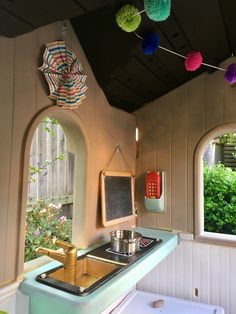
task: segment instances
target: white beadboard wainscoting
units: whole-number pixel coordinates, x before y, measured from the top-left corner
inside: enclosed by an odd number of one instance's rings
[[[4,311],[8,313],[9,314],[16,314],[16,296],[19,283],[15,283],[13,284],[11,284],[3,288],[0,288],[0,311]]]
[[[19,282],[18,282],[7,285],[6,287],[0,288],[0,312],[3,311],[9,314],[28,314],[29,312],[29,297],[25,295],[24,295],[18,290]]]
[[[236,314],[236,249],[232,248],[201,243],[189,240],[181,240],[180,245],[153,270],[144,277],[138,284],[137,288],[144,291],[153,292],[209,304],[213,304],[224,307],[225,314]],[[194,296],[195,289],[198,289],[198,297]]]

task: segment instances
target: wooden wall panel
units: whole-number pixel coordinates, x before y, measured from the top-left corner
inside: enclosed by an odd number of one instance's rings
[[[166,195],[171,195],[171,135],[171,98],[169,94],[164,96],[159,100],[157,104],[156,115],[156,141],[157,153],[156,158],[157,170],[165,171],[165,191]],[[165,209],[166,210],[164,214],[162,213],[156,214],[156,226],[164,228],[171,228],[171,198],[166,198]]]
[[[188,95],[188,86],[189,85],[185,84],[171,93],[172,116],[171,143],[171,186],[172,210],[171,214],[172,218],[172,228],[180,230],[186,230],[187,228],[187,159],[187,117]]]
[[[206,80],[204,89],[206,94],[206,99],[205,120],[205,131],[207,131],[213,128],[218,125],[222,124],[223,120],[223,111],[224,107],[223,100],[222,79],[223,81],[222,73],[216,72],[211,75],[209,75],[205,74],[205,78]]]
[[[220,282],[220,278],[221,277],[212,275],[209,284],[211,292],[212,291],[209,302],[213,304],[219,305],[220,296],[220,292],[219,289],[215,289],[215,287],[219,287],[221,283]],[[219,263],[215,263],[215,261],[218,261],[220,257],[220,248],[216,246],[212,246],[211,250],[210,251],[210,257],[209,255],[210,260],[211,270],[212,274],[219,274],[220,272],[220,267]]]
[[[231,300],[235,300],[236,284],[236,275],[235,271],[236,251],[235,249],[230,249],[229,265],[230,283],[230,289],[229,287],[230,292],[229,296],[230,300],[230,312],[233,313],[231,314],[236,313],[236,301],[232,302]]]
[[[7,247],[12,249],[7,250],[5,256],[5,277],[14,280],[15,274],[13,273],[8,261],[14,263],[18,256],[19,242],[19,226],[20,208],[19,203],[22,184],[21,179],[22,156],[23,140],[28,124],[35,112],[36,90],[36,79],[35,58],[36,36],[35,31],[15,39],[15,56],[14,79],[14,101],[13,124],[13,138],[12,143],[11,168],[9,194],[8,220],[7,223]]]
[[[209,303],[209,291],[210,273],[210,267],[209,254],[210,246],[203,246],[200,248],[201,260],[201,264],[202,264],[200,277],[201,285],[200,291],[201,297],[201,301],[204,303]]]
[[[142,167],[140,155],[141,154],[140,149],[140,145],[138,140],[138,142],[136,145],[136,168],[135,187],[135,205],[137,213],[137,225],[141,225],[142,210],[141,205],[142,203],[143,205],[143,192],[145,187],[143,174],[142,171]],[[141,111],[138,111],[136,117],[136,125],[138,125],[140,126],[142,122],[142,116]],[[139,138],[140,136],[140,127],[138,127],[139,133]],[[136,205],[139,204],[139,206]]]
[[[167,278],[167,287],[166,294],[169,295],[174,295],[175,293],[175,287],[174,280],[176,272],[176,259],[175,252],[172,252],[171,254],[167,256],[167,261],[166,259],[168,270],[169,276]]]
[[[48,96],[49,94],[49,88],[43,73],[38,70],[39,69],[37,68],[43,64],[43,54],[45,49],[45,45],[49,43],[53,42],[59,39],[58,36],[58,31],[57,24],[50,24],[52,25],[45,26],[35,31],[36,39],[36,44],[35,63],[36,67],[35,69],[37,74],[36,77],[36,110],[38,111],[54,103]]]
[[[156,151],[153,149],[142,149],[139,153],[139,161],[156,159],[158,168],[158,161],[167,175],[167,185],[165,202],[167,211],[163,214],[156,214],[156,225],[159,228],[169,228],[192,232],[194,231],[194,207],[193,196],[194,180],[193,176],[194,154],[197,144],[203,135],[211,129],[224,123],[232,122],[236,122],[236,89],[229,86],[225,83],[222,71],[218,71],[211,74],[205,73],[179,87],[168,94],[146,105],[135,113],[138,118],[138,126],[143,134],[147,134],[150,127],[144,119],[148,119],[156,129],[156,144],[153,143],[154,138],[145,137],[140,139],[139,145],[146,148],[151,147],[156,147]],[[138,178],[142,177],[146,168],[140,166],[136,169]],[[154,217],[151,213],[152,218],[145,221],[145,226],[154,227],[153,221]],[[142,208],[143,204],[140,202],[141,196],[139,195],[140,191],[136,191],[138,206]],[[235,62],[235,57],[224,62],[222,66],[225,67],[230,63]],[[139,223],[144,226],[142,219],[146,213],[143,209]],[[151,114],[155,115],[156,122],[152,119]]]
[[[220,278],[219,277],[220,285],[219,287],[220,289],[219,293],[220,297],[220,303],[224,308],[227,314],[230,312],[230,293],[231,295],[230,286],[231,286],[230,282],[232,279],[231,274],[233,274],[234,276],[235,270],[230,269],[229,265],[230,259],[230,254],[233,250],[232,251],[228,248],[223,247],[225,248],[221,248],[219,256],[220,260],[219,259],[220,266],[220,270],[219,274]],[[235,297],[232,301],[233,305],[236,302]]]
[[[156,161],[156,153],[157,155],[156,146],[156,105],[155,104],[151,105],[145,106],[145,110],[141,110],[142,121],[142,125],[140,128],[140,141],[139,150],[141,161],[141,167],[143,176],[144,184],[144,189],[141,197],[144,198],[145,194],[145,173],[148,171],[155,171],[157,166]],[[156,227],[156,214],[145,209],[142,202],[142,226]]]
[[[138,283],[137,288],[141,290],[182,298],[188,300],[210,304],[214,304],[223,307],[226,314],[235,314],[236,305],[235,290],[236,275],[234,268],[236,261],[236,249],[210,245],[206,244],[202,244],[194,241],[186,241],[182,240],[179,246],[165,259]],[[196,287],[199,293],[198,298],[193,294]]]
[[[0,287],[8,282],[22,279],[23,273],[25,216],[26,208],[21,208],[22,202],[22,185],[23,166],[24,138],[34,118],[46,107],[52,107],[47,112],[53,110],[52,103],[48,97],[48,87],[42,74],[37,69],[42,63],[42,56],[46,43],[57,40],[60,35],[60,26],[58,22],[14,39],[8,39],[0,38],[0,63],[1,67],[0,88],[1,95],[0,110],[0,139],[3,150],[0,171],[0,208],[1,212],[0,229],[1,242],[0,247]],[[128,113],[111,108],[97,83],[86,57],[70,25],[69,24],[67,36],[68,43],[75,52],[79,56],[88,79],[89,90],[85,93],[87,97],[74,113],[75,120],[80,126],[85,137],[88,158],[86,174],[89,174],[86,179],[88,183],[85,187],[84,198],[89,199],[89,203],[85,202],[84,212],[77,214],[78,218],[85,216],[85,231],[81,237],[83,245],[87,245],[109,234],[109,230],[102,227],[100,219],[99,172],[103,169],[117,144],[123,148],[123,152],[131,169],[135,172],[135,143],[134,139],[135,127],[135,117]],[[129,228],[131,223],[112,227]],[[116,169],[120,167],[120,163],[115,162]],[[73,131],[73,135],[78,135]]]
[[[236,89],[225,85],[222,72],[218,71],[210,75],[206,73],[194,79],[165,96],[170,98],[170,107],[164,107],[163,97],[154,101],[136,112],[138,126],[145,134],[147,125],[143,121],[145,114],[151,114],[151,108],[156,106],[156,152],[153,152],[153,158],[160,162],[159,154],[163,153],[162,159],[170,160],[171,166],[169,170],[168,163],[164,166],[167,172],[170,171],[170,180],[172,189],[167,189],[166,202],[171,204],[171,217],[170,224],[171,228],[179,228],[185,231],[193,231],[194,213],[193,190],[194,183],[193,172],[194,153],[197,143],[207,131],[223,123],[236,122]],[[139,289],[183,298],[199,302],[204,302],[223,306],[226,314],[236,314],[236,308],[235,287],[236,277],[235,265],[236,261],[236,249],[209,245],[191,241],[182,241],[180,246],[138,284]],[[170,151],[163,149],[163,144],[159,139],[164,132],[167,137],[171,128]],[[157,226],[164,229],[166,225],[164,218],[158,222],[159,214],[156,214]],[[138,178],[142,176],[144,169],[140,166],[136,168]],[[199,291],[199,296],[195,297],[193,292],[196,287]],[[140,151],[139,160],[143,160],[144,151]],[[229,63],[235,62],[235,57],[226,62],[223,66]],[[139,220],[142,226],[143,211]],[[140,194],[136,199],[139,205]],[[164,214],[168,220],[168,211]],[[148,226],[153,227],[153,221]],[[149,152],[148,158],[152,159]],[[166,123],[170,118],[170,124]],[[151,145],[146,142],[146,146]],[[137,194],[141,192],[137,189]]]
[[[194,298],[195,294],[194,293],[194,289],[197,288],[198,290],[199,298],[195,298],[197,302],[201,296],[201,289],[200,291],[201,285],[201,277],[202,279],[201,273],[202,269],[201,256],[201,244],[197,243],[196,242],[192,250],[192,282],[191,284],[193,288],[192,289],[192,295],[191,299]]]
[[[189,82],[189,100],[187,108],[187,171],[187,219],[188,231],[193,232],[193,214],[194,210],[193,197],[193,191],[194,187],[193,180],[193,166],[194,152],[197,144],[200,138],[204,133],[204,129],[205,125],[204,121],[205,115],[205,76],[202,75],[193,80]]]
[[[224,90],[224,112],[223,121],[224,123],[228,123],[235,122],[236,120],[236,92],[235,87],[228,86],[226,82],[225,81]]]
[[[176,297],[183,298],[184,288],[184,272],[182,268],[182,259],[183,251],[181,246],[179,246],[176,251],[175,254],[175,282],[179,282],[179,286],[178,289],[175,290],[175,293]],[[162,279],[162,283],[164,281],[166,277],[162,276],[162,273],[161,275]],[[162,289],[162,285],[159,287]],[[165,291],[168,289],[163,289]]]
[[[6,243],[8,212],[5,208],[8,208],[9,197],[11,197],[9,194],[10,169],[11,165],[12,137],[12,128],[13,106],[13,88],[14,48],[14,41],[1,37],[0,40],[0,46],[4,46],[4,49],[0,49],[0,67],[1,71],[0,80],[0,136],[1,157],[0,178],[0,213],[1,217],[0,222],[0,261],[4,261],[7,247]],[[5,275],[5,270],[2,264],[0,270],[0,282],[4,282],[8,280]]]
[[[190,242],[186,241],[182,243],[182,260],[184,261],[184,265],[182,266],[184,270],[183,277],[183,295],[187,297],[189,300],[192,296],[192,286],[191,288],[192,277],[193,275],[191,266],[190,266],[192,262],[192,254],[193,254],[192,250],[192,246]]]

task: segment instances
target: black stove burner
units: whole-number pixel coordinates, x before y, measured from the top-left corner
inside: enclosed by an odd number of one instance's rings
[[[135,252],[131,253],[122,253],[114,251],[109,247],[110,248],[106,249],[106,252],[111,253],[116,255],[127,256],[129,257],[133,255],[134,253]]]
[[[124,265],[130,264],[134,262],[146,254],[152,249],[163,242],[161,241],[163,240],[146,237],[142,237],[140,245],[140,250],[130,255],[131,254],[125,254],[119,253],[112,251],[110,247],[110,243],[108,243],[97,248],[89,252],[88,251],[88,256],[99,258],[103,260],[106,260]]]
[[[155,239],[147,238],[142,237],[140,241],[140,248],[142,248],[146,247],[151,244],[154,240]],[[113,251],[111,247],[110,246],[107,250],[106,248],[106,252],[122,256],[125,256],[129,257],[135,254],[135,252],[131,253],[124,253]]]

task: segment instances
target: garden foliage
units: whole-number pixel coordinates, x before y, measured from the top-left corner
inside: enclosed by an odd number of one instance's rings
[[[61,204],[56,205],[52,203],[48,204],[44,201],[37,201],[32,205],[28,205],[27,210],[27,218],[25,246],[25,262],[37,257],[35,253],[35,249],[40,246],[52,249],[58,249],[53,240],[59,239],[64,241],[71,242],[72,232],[72,220],[67,218],[63,214],[61,208]]]
[[[208,232],[212,232],[228,234],[232,234],[236,235],[236,172],[229,168],[221,164],[217,164],[215,167],[210,167],[205,164],[204,167],[204,230]]]

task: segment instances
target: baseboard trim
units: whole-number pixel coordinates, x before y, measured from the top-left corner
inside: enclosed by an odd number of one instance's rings
[[[15,282],[13,283],[8,285],[4,287],[0,288],[0,302],[7,298],[8,297],[16,293],[17,290],[19,286],[20,282]]]

